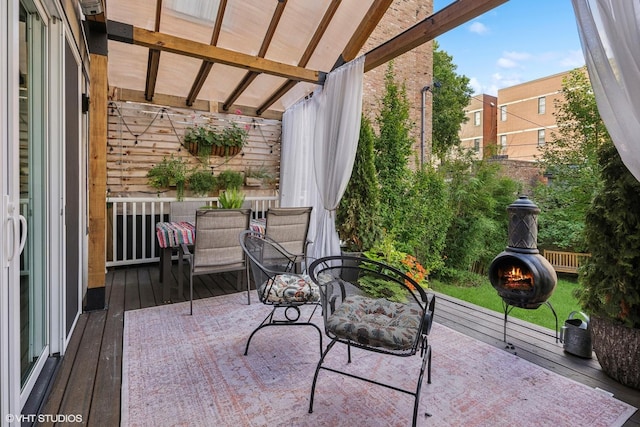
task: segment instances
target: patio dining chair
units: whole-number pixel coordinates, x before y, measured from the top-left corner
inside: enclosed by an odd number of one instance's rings
[[[190,290],[190,314],[193,314],[193,277],[199,275],[244,270],[246,265],[243,251],[238,242],[238,235],[249,228],[251,210],[247,209],[202,209],[196,211],[195,224],[195,240],[192,252],[186,244],[181,244],[180,249],[190,264],[189,274]],[[242,273],[237,274],[237,290],[241,289]],[[180,289],[182,289],[183,274],[179,274]]]
[[[257,231],[249,230],[241,233],[239,237],[241,246],[246,255],[247,263],[246,269],[248,290],[250,281],[253,280],[260,302],[271,307],[271,311],[258,327],[251,333],[247,341],[244,355],[247,355],[250,343],[254,335],[261,329],[271,326],[299,326],[304,325],[314,327],[319,332],[320,353],[322,353],[322,332],[318,326],[311,321],[320,301],[318,286],[305,274],[295,273],[294,268],[299,261],[299,256],[290,253],[280,245],[272,239]],[[301,306],[312,305],[311,312],[308,317],[301,312]]]
[[[420,285],[404,273],[388,265],[365,258],[344,255],[319,258],[309,266],[309,276],[320,288],[325,333],[331,340],[318,362],[312,384],[309,408],[309,413],[313,412],[314,394],[320,371],[326,370],[405,393],[414,396],[413,420],[412,425],[416,425],[422,381],[426,368],[427,382],[431,384],[431,347],[428,341],[435,307],[435,295],[429,296]],[[416,389],[409,389],[407,380],[402,380],[398,385],[383,382],[364,376],[324,365],[327,355],[338,342],[347,346],[347,362],[351,363],[351,348],[353,347],[385,355],[405,357],[419,354],[422,359],[420,370],[416,374]]]
[[[312,207],[279,207],[277,208],[268,208],[266,215],[266,236],[276,241],[285,249],[292,254],[301,256],[301,261],[306,261],[307,247],[310,242],[308,240],[308,233]],[[301,264],[295,266],[301,271]]]

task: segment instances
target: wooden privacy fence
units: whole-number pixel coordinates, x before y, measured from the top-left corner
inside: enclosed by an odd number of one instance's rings
[[[588,253],[578,253],[546,250],[545,250],[544,249],[543,255],[550,263],[558,273],[559,272],[576,274],[578,273],[578,269],[582,264],[586,258],[592,255]]]

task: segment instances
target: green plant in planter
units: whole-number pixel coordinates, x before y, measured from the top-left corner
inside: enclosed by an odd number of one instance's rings
[[[240,209],[243,204],[245,199],[245,195],[237,188],[231,188],[222,192],[218,198],[221,208],[226,209]]]
[[[216,188],[217,182],[216,178],[208,168],[199,168],[194,170],[189,174],[188,179],[188,183],[189,187],[195,194],[199,195],[206,196]]]
[[[187,177],[187,165],[183,158],[172,156],[169,158],[164,157],[162,161],[154,166],[148,171],[147,176],[149,185],[155,188],[166,188],[168,189],[174,186],[176,187],[177,195],[177,200],[182,200],[184,196],[184,188]]]
[[[235,188],[238,189],[243,185],[244,179],[243,175],[239,172],[231,170],[223,170],[217,177],[217,185],[220,190],[223,190]]]
[[[598,148],[598,156],[603,184],[598,190],[585,216],[585,233],[587,248],[592,255],[581,268],[579,278],[581,286],[576,294],[584,310],[591,315],[591,323],[594,350],[604,371],[619,382],[640,389],[640,184],[623,163],[613,143],[605,142]]]
[[[263,166],[256,168],[249,167],[245,172],[245,185],[250,186],[259,186],[265,183],[272,183],[274,179],[273,175]]]
[[[232,124],[232,125],[223,129],[220,136],[221,144],[224,148],[224,155],[228,156],[229,155],[237,154],[242,148],[246,142],[248,135],[248,131],[242,128],[235,123]]]
[[[205,158],[210,156],[212,152],[212,147],[222,145],[221,136],[211,128],[203,126],[195,126],[187,129],[184,137],[184,141],[191,153]]]

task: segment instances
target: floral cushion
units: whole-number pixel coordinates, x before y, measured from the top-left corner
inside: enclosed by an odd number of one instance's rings
[[[346,298],[333,314],[328,317],[326,325],[328,331],[343,339],[347,339],[365,345],[376,347],[381,347],[394,350],[406,350],[411,348],[416,340],[421,320],[421,310],[415,305],[404,304],[393,302],[383,299],[374,299],[369,297],[357,295],[351,295]]]
[[[258,290],[261,300],[265,302],[275,303],[298,302],[316,302],[320,300],[320,295],[318,286],[312,282],[308,275],[280,274],[262,284]]]

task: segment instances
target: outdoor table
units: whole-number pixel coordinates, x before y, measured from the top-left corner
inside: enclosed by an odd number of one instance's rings
[[[169,278],[171,273],[171,266],[173,250],[183,244],[192,245],[195,243],[195,225],[190,222],[158,222],[156,225],[156,234],[160,249],[160,282],[163,283],[163,291],[162,298],[165,303],[170,302],[170,287],[169,280],[164,278]],[[252,219],[249,226],[252,230],[264,233],[266,221],[263,219]],[[178,274],[182,276],[182,252],[179,251],[179,269]],[[182,289],[179,289],[179,294],[182,294]]]

